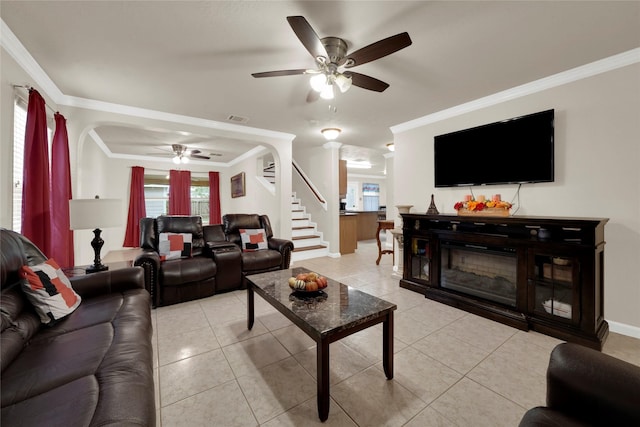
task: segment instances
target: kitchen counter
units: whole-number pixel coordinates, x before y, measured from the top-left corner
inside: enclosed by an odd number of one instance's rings
[[[356,223],[357,231],[357,241],[376,239],[377,223],[380,215],[385,215],[385,211],[358,211],[348,210],[340,215],[356,215],[357,217]]]
[[[350,213],[340,213],[340,254],[347,254],[354,253],[357,248],[357,224],[358,214]]]

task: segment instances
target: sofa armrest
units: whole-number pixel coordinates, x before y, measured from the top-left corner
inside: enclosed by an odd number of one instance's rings
[[[156,251],[147,249],[137,256],[133,265],[142,267],[144,271],[144,287],[150,293],[153,307],[157,307],[159,304],[159,292],[157,291],[158,285],[159,270],[161,263],[160,256]]]
[[[291,254],[294,248],[293,242],[289,240],[276,238],[272,238],[268,239],[268,249],[278,250],[282,255],[282,260],[281,269],[288,269],[290,264]]]
[[[547,406],[551,409],[564,413],[593,425],[640,425],[640,367],[595,350],[571,343],[559,344],[552,352],[547,373]]]
[[[238,248],[239,247],[235,244],[231,242],[227,241],[208,241],[204,244],[208,250],[212,252],[218,249]]]
[[[73,276],[69,278],[73,288],[82,298],[94,297],[100,295],[121,292],[133,289],[144,289],[144,272],[142,268],[138,267],[131,267],[115,270],[110,270],[88,274],[81,276]]]

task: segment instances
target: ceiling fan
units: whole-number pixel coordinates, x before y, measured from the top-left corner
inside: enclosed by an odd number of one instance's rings
[[[384,57],[411,45],[412,41],[407,32],[401,33],[378,41],[351,53],[347,53],[348,45],[343,39],[336,37],[327,37],[320,39],[306,19],[302,16],[288,16],[287,20],[294,32],[307,50],[315,58],[318,69],[298,69],[253,73],[252,76],[256,78],[308,74],[312,74],[310,81],[313,91],[324,99],[332,99],[334,95],[334,84],[343,93],[347,91],[351,85],[378,92],[382,92],[389,87],[387,83],[369,76],[351,71],[349,69]],[[312,101],[318,97],[311,92],[306,101]]]
[[[169,155],[173,155],[172,159],[175,164],[188,163],[189,159],[194,159],[209,160],[211,156],[203,155],[201,150],[197,149],[190,149],[186,146],[181,144],[172,144],[171,146],[172,152],[167,151],[162,154],[153,153],[148,155],[158,155],[162,156]],[[222,154],[210,153],[212,155],[220,156]]]

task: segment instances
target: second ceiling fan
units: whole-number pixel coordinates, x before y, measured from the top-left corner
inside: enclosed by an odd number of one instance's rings
[[[376,60],[400,50],[412,44],[411,40],[407,32],[401,33],[384,39],[364,47],[351,53],[347,53],[348,45],[343,39],[336,37],[319,38],[307,20],[302,16],[289,16],[287,19],[291,27],[306,49],[314,58],[318,67],[317,69],[298,69],[253,73],[252,76],[256,78],[308,74],[314,74],[310,81],[313,91],[306,100],[310,101],[314,100],[314,93],[325,99],[333,98],[333,88],[335,84],[341,92],[346,92],[351,85],[378,92],[382,92],[389,87],[387,83],[367,75],[350,71],[350,68]]]

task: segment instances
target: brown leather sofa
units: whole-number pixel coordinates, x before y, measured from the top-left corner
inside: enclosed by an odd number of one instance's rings
[[[142,268],[129,268],[69,278],[74,289],[82,298],[80,305],[70,314],[51,326],[42,326],[38,316],[22,291],[18,272],[23,265],[34,265],[45,261],[46,257],[25,237],[10,230],[0,229],[1,339],[1,424],[8,426],[155,426],[155,408],[151,335],[150,296],[144,288],[144,276]]]
[[[202,225],[201,216],[160,216],[156,218],[143,218],[140,223],[141,232],[140,245],[143,251],[133,263],[144,268],[146,285],[152,296],[154,307],[168,305],[203,298],[222,292],[244,288],[243,273],[247,274],[288,268],[293,245],[291,241],[273,238],[268,216],[242,214],[225,215],[224,225]],[[190,233],[192,237],[192,256],[162,261],[159,252],[159,239],[161,233]],[[268,237],[268,249],[254,252],[243,252],[241,248],[239,228],[263,228]]]
[[[520,423],[520,427],[532,427],[555,426],[559,427],[584,426],[640,426],[640,367],[592,349],[575,344],[564,343],[559,345],[552,351],[547,372],[547,386],[546,407],[536,407],[526,412]]]

